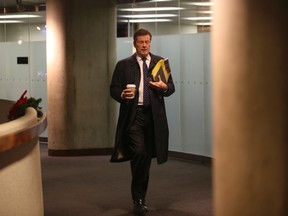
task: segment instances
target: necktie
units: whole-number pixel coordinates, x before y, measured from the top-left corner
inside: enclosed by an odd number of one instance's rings
[[[148,106],[150,103],[150,99],[148,83],[148,78],[147,80],[148,74],[148,68],[146,62],[147,59],[144,57],[143,59],[142,57],[143,65],[143,104],[144,106]]]

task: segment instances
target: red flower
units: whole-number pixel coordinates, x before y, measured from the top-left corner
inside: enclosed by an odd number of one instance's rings
[[[32,107],[36,109],[38,116],[39,117],[40,117],[42,113],[41,111],[41,107],[38,106],[41,101],[41,99],[35,100],[37,99],[31,98],[28,99],[26,96],[27,91],[26,89],[19,99],[11,108],[9,111],[8,119],[11,120],[17,119],[25,114],[25,111],[27,107]]]

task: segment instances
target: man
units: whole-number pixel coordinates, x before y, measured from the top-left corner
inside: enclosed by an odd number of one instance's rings
[[[149,172],[152,158],[156,157],[159,164],[166,162],[168,155],[168,137],[169,133],[165,107],[164,98],[174,93],[175,89],[171,75],[166,85],[159,76],[159,81],[155,82],[152,81],[151,72],[155,65],[162,57],[154,55],[150,52],[150,45],[152,37],[151,33],[144,29],[139,29],[134,34],[133,42],[136,52],[131,56],[118,62],[115,68],[110,87],[110,96],[120,103],[120,108],[118,121],[115,140],[115,147],[111,158],[111,162],[118,162],[130,160],[132,177],[131,189],[134,207],[133,211],[135,215],[145,215],[147,211],[145,200],[149,178]],[[126,88],[127,84],[136,84],[136,91]]]

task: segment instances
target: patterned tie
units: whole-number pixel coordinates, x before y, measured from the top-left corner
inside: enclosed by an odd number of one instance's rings
[[[148,106],[150,103],[150,96],[148,86],[148,78],[147,80],[148,74],[148,68],[146,62],[147,59],[144,57],[142,58],[143,64],[143,104],[144,106]]]

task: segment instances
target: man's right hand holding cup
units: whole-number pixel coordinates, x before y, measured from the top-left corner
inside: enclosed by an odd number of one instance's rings
[[[136,85],[134,84],[127,84],[126,89],[123,90],[122,95],[121,94],[122,99],[129,100],[134,99],[136,90]]]

